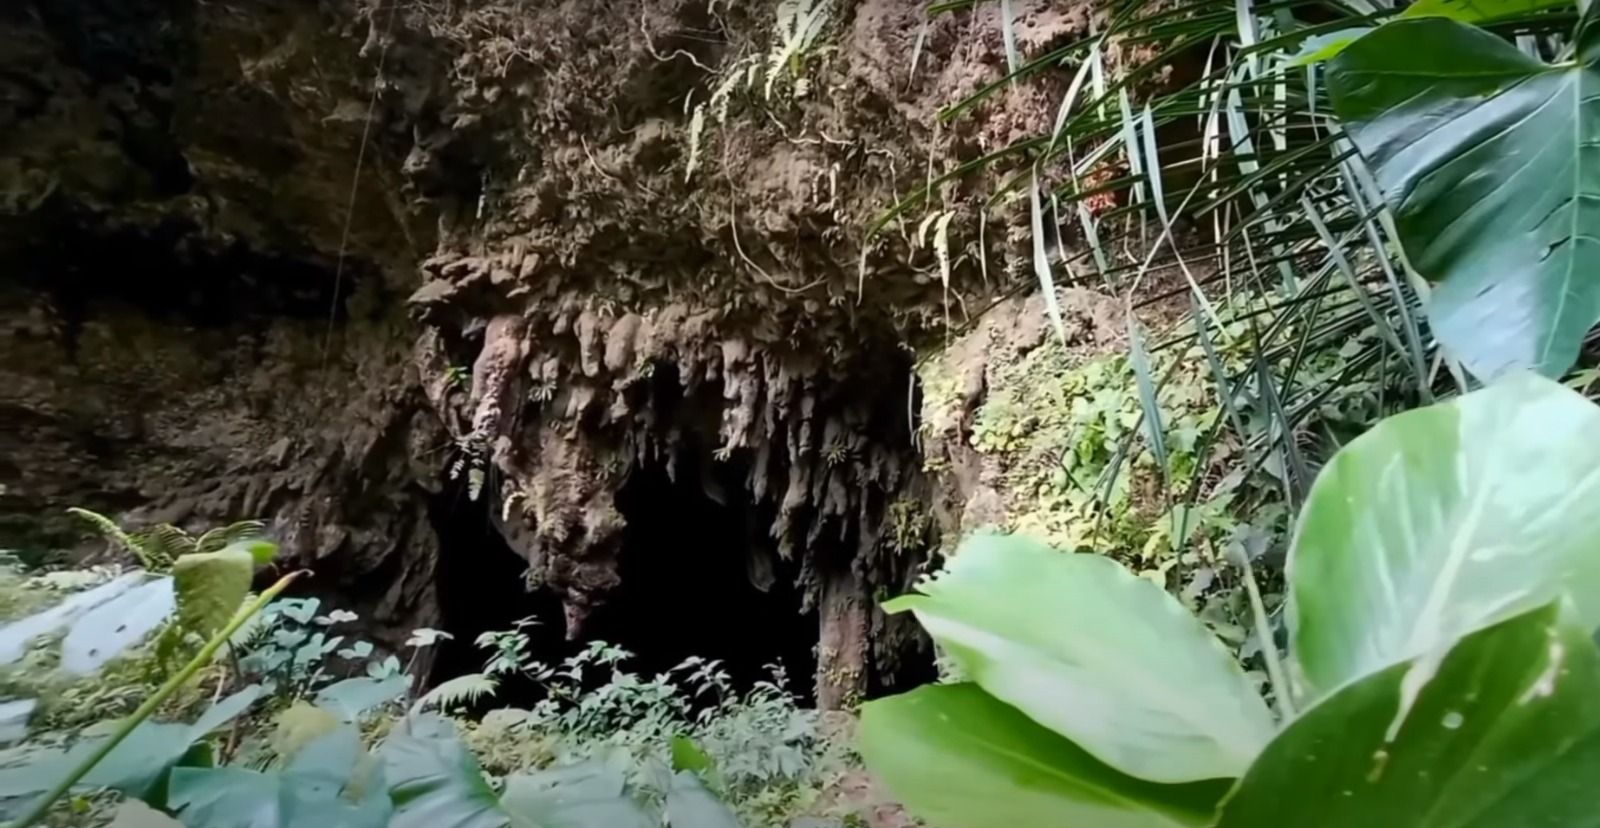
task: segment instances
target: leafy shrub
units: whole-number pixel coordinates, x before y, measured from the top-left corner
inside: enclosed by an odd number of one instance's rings
[[[772,680],[758,683],[747,692],[738,693],[720,663],[692,657],[668,672],[647,678],[625,669],[630,652],[599,641],[557,665],[507,655],[519,653],[519,629],[480,639],[494,654],[488,665],[499,673],[520,672],[542,683],[549,695],[528,710],[496,710],[468,729],[466,739],[490,770],[504,772],[517,768],[605,763],[627,768],[630,784],[662,791],[675,739],[688,739],[701,748],[718,769],[717,789],[741,815],[755,825],[778,824],[781,818],[806,809],[832,774],[843,766],[842,749],[821,736],[817,711],[803,709],[784,688],[785,676],[775,667]]]
[[[1600,410],[1559,383],[1520,374],[1482,391],[1387,419],[1342,449],[1319,475],[1298,522],[1288,567],[1292,660],[1283,666],[1269,643],[1277,713],[1260,698],[1227,651],[1171,596],[1105,557],[1063,553],[1023,538],[992,535],[970,538],[942,575],[888,608],[912,613],[960,664],[970,683],[929,687],[865,706],[860,745],[866,761],[905,803],[940,828],[1004,826],[1271,826],[1587,824],[1593,806],[1577,792],[1599,780],[1600,652],[1590,635],[1600,623],[1600,511],[1590,505],[1600,480]]]
[[[320,600],[315,598],[279,599],[268,605],[249,627],[240,631],[233,644],[240,655],[239,666],[245,676],[261,682],[269,692],[293,699],[308,696],[334,681],[332,657],[363,665],[366,677],[381,680],[401,675],[402,670],[398,658],[392,655],[368,661],[374,651],[372,643],[332,632],[334,627],[359,620],[355,613],[345,610],[335,610],[327,614],[319,614]]]

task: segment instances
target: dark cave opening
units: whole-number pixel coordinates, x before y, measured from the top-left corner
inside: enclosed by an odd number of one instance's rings
[[[634,654],[622,667],[645,678],[670,670],[693,656],[720,661],[738,690],[772,678],[772,665],[783,666],[786,688],[805,705],[813,701],[818,620],[816,611],[802,612],[794,565],[777,562],[775,551],[763,556],[752,575],[751,549],[770,547],[764,536],[772,518],[747,501],[734,468],[708,469],[711,480],[728,479],[725,489],[681,468],[675,480],[661,465],[635,469],[615,498],[627,521],[619,561],[620,587],[593,613],[581,642],[566,642],[561,601],[551,590],[527,588],[525,560],[512,549],[492,520],[486,498],[470,501],[463,486],[452,486],[430,499],[430,519],[441,543],[436,573],[442,629],[453,637],[437,645],[429,685],[483,669],[492,652],[476,644],[480,634],[511,629],[530,617],[528,655],[545,664],[557,663],[595,640],[619,646]],[[529,679],[502,680],[491,706],[529,706],[544,696],[541,686]]]
[[[512,549],[492,520],[487,498],[469,499],[466,485],[452,485],[430,499],[429,516],[439,541],[436,583],[441,618],[439,628],[453,637],[438,644],[429,678],[430,686],[467,673],[482,672],[492,652],[477,645],[480,634],[514,629],[522,619],[534,619],[537,623],[523,628],[530,640],[529,656],[544,662],[558,661],[573,649],[564,639],[562,604],[547,590],[528,590],[525,559]],[[503,679],[493,701],[496,706],[527,707],[544,696],[541,688],[530,679]]]
[[[771,508],[754,505],[743,487],[744,471],[737,462],[710,462],[700,470],[681,462],[673,475],[660,463],[634,469],[615,497],[617,507],[627,520],[619,561],[620,587],[592,617],[587,637],[620,646],[634,654],[633,669],[647,676],[671,669],[691,657],[719,660],[738,689],[772,677],[772,666],[781,666],[787,679],[785,687],[805,704],[813,702],[819,622],[815,610],[802,612],[802,596],[796,584],[797,564],[779,560],[767,533],[772,521]]]

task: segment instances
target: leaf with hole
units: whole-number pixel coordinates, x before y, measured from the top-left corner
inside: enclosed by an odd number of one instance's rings
[[[1271,714],[1233,657],[1192,614],[1154,583],[1101,556],[1064,553],[1026,537],[982,534],[966,539],[941,575],[922,587],[922,592],[886,603],[887,612],[911,611],[966,675],[988,692],[1122,772],[1159,782],[1182,782],[1238,776],[1271,738],[1275,728]]]

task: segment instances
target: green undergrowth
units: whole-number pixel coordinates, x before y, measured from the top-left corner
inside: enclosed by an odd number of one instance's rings
[[[781,669],[774,666],[770,680],[739,690],[717,662],[693,657],[664,673],[646,677],[628,668],[629,652],[599,641],[560,663],[547,664],[526,656],[517,631],[484,636],[479,642],[497,654],[489,663],[495,677],[515,673],[536,679],[549,695],[529,709],[496,708],[477,721],[463,721],[463,738],[488,773],[505,774],[520,770],[601,762],[626,769],[632,784],[644,788],[674,764],[680,743],[685,740],[707,755],[717,770],[720,795],[747,826],[785,826],[800,815],[843,818],[822,803],[823,795],[856,760],[848,746],[825,737],[819,712],[805,707],[783,688],[787,680]]]
[[[1253,357],[1251,313],[1262,304],[1241,301],[1218,309],[1228,323],[1213,327],[1210,339],[1200,339],[1191,323],[1099,351],[1065,346],[1053,336],[1013,359],[991,359],[985,370],[983,395],[972,410],[963,412],[963,380],[957,367],[937,358],[922,362],[924,440],[941,428],[964,435],[966,444],[928,452],[929,471],[945,473],[953,452],[974,452],[982,466],[981,482],[999,495],[1003,509],[1000,529],[1024,532],[1059,548],[1108,555],[1173,592],[1247,659],[1254,655],[1240,561],[1256,560],[1270,610],[1282,603],[1275,566],[1287,539],[1298,476],[1313,472],[1335,449],[1399,403],[1383,394],[1385,362],[1365,359],[1378,335],[1370,329],[1329,350]],[[1276,399],[1279,388],[1324,386],[1337,380],[1342,390],[1325,400]],[[1273,380],[1267,394],[1254,379],[1263,372]],[[1290,409],[1296,423],[1284,439]],[[1277,334],[1292,342],[1293,330]],[[966,431],[949,428],[964,421]]]
[[[244,693],[253,699],[240,717],[208,737],[209,754],[220,767],[254,769],[281,767],[303,748],[339,728],[354,726],[363,746],[378,756],[407,722],[443,712],[491,787],[530,773],[606,766],[621,774],[646,807],[662,807],[658,794],[671,788],[688,750],[705,758],[714,792],[746,827],[787,826],[804,816],[825,827],[858,824],[826,795],[858,760],[844,743],[825,737],[820,716],[786,691],[782,671],[750,688],[736,688],[719,663],[694,658],[661,675],[645,676],[629,668],[630,653],[599,642],[563,661],[544,663],[529,650],[528,625],[480,637],[487,671],[413,697],[408,672],[423,651],[449,636],[437,630],[417,630],[400,653],[386,653],[357,636],[355,613],[323,607],[316,599],[277,599],[228,640],[233,643],[157,709],[152,722],[195,722],[223,699]],[[0,698],[38,698],[27,741],[0,751],[0,810],[14,807],[19,774],[78,742],[102,736],[172,676],[158,651],[163,637],[158,633],[89,676],[65,676],[58,671],[60,635],[40,637],[19,662],[0,670]],[[125,817],[135,802],[89,787],[56,803],[43,825],[100,826]],[[480,716],[466,714],[466,705],[493,699],[499,681],[530,679],[545,687],[547,698],[527,709],[497,707]]]

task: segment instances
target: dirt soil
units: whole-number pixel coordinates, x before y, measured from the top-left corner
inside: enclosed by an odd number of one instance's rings
[[[785,58],[775,6],[683,0],[517,3],[500,0],[216,0],[131,7],[114,0],[25,0],[0,11],[0,526],[0,547],[56,547],[80,537],[60,513],[71,504],[145,520],[203,523],[266,516],[293,563],[316,568],[316,590],[355,605],[390,643],[440,618],[433,568],[442,551],[426,511],[430,497],[465,480],[539,583],[561,597],[572,636],[618,584],[617,552],[626,523],[612,497],[634,467],[712,460],[744,468],[743,493],[771,526],[751,553],[797,560],[808,603],[821,609],[819,700],[833,706],[892,683],[915,631],[873,609],[876,597],[908,587],[937,543],[936,491],[917,450],[913,358],[1032,277],[1019,205],[980,209],[991,181],[955,183],[869,241],[866,228],[928,175],[1048,127],[1067,79],[1050,76],[997,94],[974,117],[936,126],[935,113],[990,83],[1006,63],[996,4],[937,18],[919,44],[918,4],[885,0],[838,2],[815,43]],[[1012,2],[1025,57],[1081,37],[1089,22],[1077,3]],[[926,214],[949,212],[947,257],[916,230]]]

